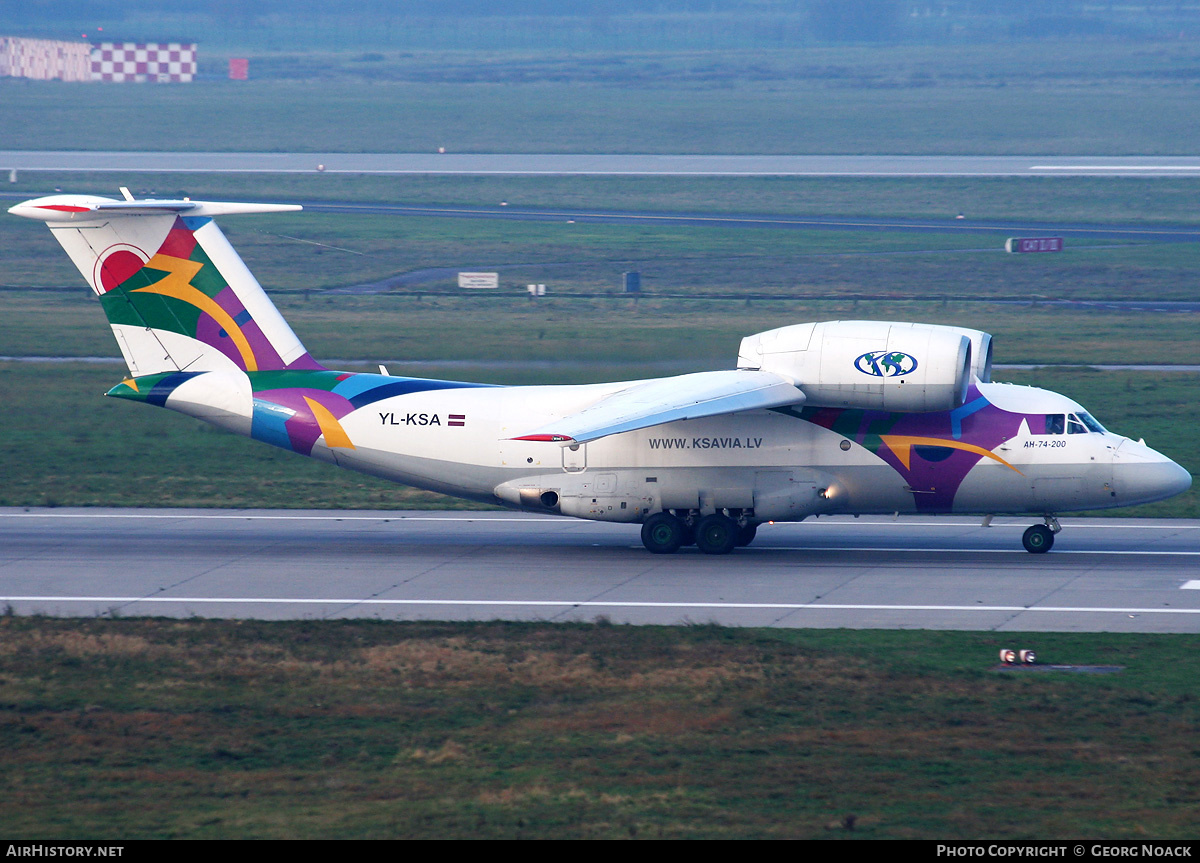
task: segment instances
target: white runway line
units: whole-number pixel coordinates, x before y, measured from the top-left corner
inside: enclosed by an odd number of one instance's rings
[[[1170,171],[1200,172],[1200,165],[1052,165],[1034,165],[1028,170],[1063,171]]]
[[[461,511],[461,515],[436,516],[388,515],[309,515],[234,513],[68,513],[34,512],[0,513],[0,518],[126,519],[209,520],[349,521],[411,521],[490,522],[585,524],[599,525],[609,523],[551,515],[492,516],[482,511],[474,515]],[[912,529],[917,528],[980,527],[979,519],[955,520],[899,521],[888,518],[880,520],[861,519],[833,521],[813,521],[804,523],[804,529],[833,527],[890,527]],[[1108,523],[1076,524],[1065,523],[1064,530],[1200,530],[1200,524],[1169,524],[1157,525]],[[992,523],[988,529],[1005,528],[1025,529],[1032,520],[1014,517],[1017,521]]]
[[[129,513],[7,513],[0,517],[26,518],[133,519],[200,520],[242,520],[319,521],[379,521],[383,522],[406,521],[500,522],[546,523],[551,522],[564,524],[603,523],[583,520],[558,518],[553,516],[491,517],[481,514],[475,517],[465,515],[460,517],[408,516],[401,515],[387,516],[356,516],[332,515],[310,516],[306,515],[212,514],[151,514]]]
[[[207,604],[351,605],[470,607],[589,608],[670,608],[691,609],[797,611],[808,610],[897,611],[942,611],[998,613],[1029,612],[1130,614],[1200,614],[1200,608],[1155,608],[947,605],[893,605],[871,604],[694,602],[529,600],[378,599],[374,598],[303,598],[293,599],[258,597],[118,597],[90,596],[0,596],[0,602],[35,602],[129,604],[150,603]]]
[[[1200,590],[1200,580],[1190,580],[1181,585],[1181,589],[1187,589]]]
[[[972,553],[1029,555],[1023,548],[992,549],[966,546],[947,548],[860,546],[796,546],[792,547],[770,546],[754,546],[753,551],[777,551],[800,552],[830,551],[843,552],[924,553]],[[1077,550],[1060,549],[1048,553],[1043,559],[1064,555],[1124,555],[1147,556],[1200,556],[1200,551],[1107,550],[1103,549]]]

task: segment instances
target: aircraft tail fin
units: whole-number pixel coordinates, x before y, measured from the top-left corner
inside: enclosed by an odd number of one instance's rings
[[[213,220],[218,215],[301,210],[295,205],[136,200],[123,189],[125,200],[79,195],[55,195],[28,201],[10,208],[10,213],[45,222],[99,298],[132,376],[174,371],[320,369]]]

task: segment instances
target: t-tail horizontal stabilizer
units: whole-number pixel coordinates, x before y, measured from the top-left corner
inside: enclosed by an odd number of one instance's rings
[[[300,211],[299,205],[112,198],[83,195],[55,195],[27,201],[10,208],[9,213],[45,222],[100,300],[132,376],[166,372],[249,371],[320,369],[212,219],[216,215]]]
[[[303,210],[301,205],[193,201],[189,199],[171,200],[141,199],[120,200],[97,196],[79,195],[53,195],[24,202],[9,208],[9,213],[27,218],[49,222],[77,222],[102,220],[112,215],[159,215],[173,213],[190,216],[212,217],[222,215],[287,212]]]

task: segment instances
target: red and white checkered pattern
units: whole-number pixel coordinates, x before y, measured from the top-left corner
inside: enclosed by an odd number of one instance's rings
[[[91,54],[92,80],[111,82],[152,82],[165,83],[192,82],[196,69],[196,43],[125,43],[104,42],[94,46]]]

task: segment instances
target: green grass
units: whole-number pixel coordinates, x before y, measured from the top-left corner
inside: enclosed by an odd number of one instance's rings
[[[1056,299],[1126,299],[1191,300],[1200,266],[1200,247],[1193,243],[1146,243],[1068,239],[1063,253],[1012,256],[1003,252],[1004,235],[961,232],[926,234],[905,231],[799,230],[741,227],[603,224],[456,219],[312,213],[225,220],[224,231],[265,286],[271,289],[304,291],[382,282],[425,268],[447,268],[448,274],[416,282],[415,289],[455,293],[455,270],[499,270],[506,290],[522,292],[527,283],[545,283],[552,293],[618,293],[623,271],[641,271],[646,293],[771,295],[779,297],[993,298],[1025,300]],[[7,249],[0,286],[79,285],[80,276],[42,225],[12,218],[0,221],[0,239]],[[1107,203],[1119,210],[1119,195],[1113,193]],[[251,197],[271,197],[268,190],[260,188]]]
[[[0,447],[0,500],[9,505],[219,506],[254,507],[271,501],[283,506],[325,508],[435,509],[464,505],[460,501],[344,471],[201,424],[171,411],[122,409],[134,407],[102,395],[123,376],[117,367],[76,366],[56,367],[4,364],[2,375],[6,403],[15,407],[13,433]]]
[[[1191,672],[1196,636],[772,630],[588,625],[118,620],[62,620],[0,617],[1,833],[12,838],[939,838],[1190,838],[1194,833],[1198,677]],[[997,651],[1012,646],[1036,648],[1042,662],[1124,666],[1125,671],[1104,675],[996,672]]]
[[[592,382],[623,367],[651,374],[662,364],[694,370],[730,367],[743,337],[782,325],[814,320],[865,319],[916,321],[982,329],[996,336],[997,362],[1011,364],[1191,363],[1196,361],[1196,338],[1191,314],[1090,310],[1068,307],[909,300],[813,300],[802,297],[754,301],[645,296],[635,299],[620,295],[589,297],[553,296],[534,301],[518,293],[450,295],[431,292],[422,296],[275,294],[275,302],[314,356],[372,363],[387,362],[394,373],[405,373],[405,362],[444,362],[448,370],[458,361],[510,363],[496,383]],[[85,287],[70,291],[0,291],[0,356],[121,356],[98,304]],[[519,369],[522,362],[553,363],[560,369]],[[546,381],[546,375],[565,374],[566,379]]]
[[[441,145],[451,152],[707,153],[1102,154],[1190,154],[1194,148],[1194,90],[1200,41],[1187,39],[1129,44],[1090,42],[954,46],[901,46],[617,53],[389,52],[382,62],[362,63],[347,55],[251,57],[253,73],[281,76],[244,82],[206,81],[178,87],[97,86],[16,80],[0,81],[0,149],[157,149],[340,152],[433,152]]]

